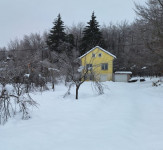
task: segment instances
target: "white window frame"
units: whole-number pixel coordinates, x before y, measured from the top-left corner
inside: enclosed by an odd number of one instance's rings
[[[109,66],[108,67],[108,63],[102,63],[101,66],[101,70],[108,70]]]

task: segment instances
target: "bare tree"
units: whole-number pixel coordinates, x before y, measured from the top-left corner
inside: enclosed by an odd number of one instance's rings
[[[101,83],[99,81],[99,76],[96,71],[95,72],[97,66],[87,66],[85,61],[85,65],[83,66],[81,66],[81,61],[80,59],[75,57],[76,56],[74,50],[70,57],[67,53],[63,53],[58,55],[58,54],[53,52],[53,54],[58,60],[58,65],[57,65],[61,75],[65,75],[65,81],[68,86],[68,90],[65,96],[69,94],[72,86],[75,85],[76,89],[75,96],[76,94],[75,98],[78,99],[79,91],[80,86],[86,81],[90,80],[94,82],[95,82],[94,86],[97,86],[98,93],[101,94],[103,93],[103,87]],[[93,57],[90,61],[92,62],[93,61]]]
[[[67,33],[69,34],[73,34],[74,36],[75,47],[76,51],[79,51],[79,48],[81,40],[83,36],[83,32],[85,25],[85,24],[81,22],[76,25],[74,23],[71,27],[67,27]]]
[[[31,107],[37,107],[37,103],[33,100],[29,94],[29,92],[27,92],[25,84],[24,84],[22,76],[19,73],[21,72],[13,72],[13,70],[12,70],[7,68],[2,71],[1,70],[0,81],[0,124],[4,124],[8,119],[9,118],[15,115],[16,115],[17,112],[20,112],[22,115],[22,119],[26,119],[30,118],[29,109]]]
[[[148,3],[147,1],[146,6],[142,6],[142,5],[135,4],[136,8],[136,10],[135,10],[138,16],[138,17],[137,21],[139,22],[142,35],[142,36],[147,47],[154,53],[155,53],[162,58],[163,58],[163,9],[162,5],[163,1],[161,0],[148,0]]]

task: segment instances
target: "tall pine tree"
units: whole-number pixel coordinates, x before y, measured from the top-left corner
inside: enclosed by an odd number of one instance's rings
[[[48,46],[51,51],[55,51],[59,53],[61,53],[60,49],[59,48],[60,45],[64,43],[63,42],[67,41],[66,40],[66,35],[64,31],[65,30],[64,23],[61,18],[61,15],[59,14],[56,20],[53,22],[54,26],[50,31],[48,38],[47,43]]]
[[[93,11],[91,18],[91,19],[88,23],[88,24],[85,28],[83,32],[83,37],[81,43],[80,49],[80,53],[83,54],[92,48],[98,45],[99,46],[105,47],[104,46],[104,41],[102,35],[102,34],[99,28],[99,24],[96,19],[96,16],[95,16]]]

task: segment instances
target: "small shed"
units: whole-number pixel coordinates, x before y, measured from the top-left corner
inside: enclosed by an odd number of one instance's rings
[[[114,81],[117,82],[128,82],[131,77],[132,72],[128,71],[116,71],[114,74]]]

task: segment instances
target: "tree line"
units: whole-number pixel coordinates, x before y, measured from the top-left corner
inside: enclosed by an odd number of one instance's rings
[[[9,50],[9,56],[13,57],[10,51],[12,51],[21,50],[16,52],[22,55],[26,55],[26,57],[28,53],[30,58],[32,53],[37,57],[39,57],[35,55],[43,55],[41,59],[44,59],[49,57],[46,51],[54,51],[58,53],[66,52],[70,56],[74,50],[77,57],[83,54],[92,48],[98,45],[116,55],[118,59],[114,63],[114,67],[115,71],[120,70],[131,70],[134,75],[148,75],[161,74],[163,69],[162,65],[163,49],[163,9],[162,0],[148,0],[144,6],[135,3],[135,11],[137,15],[137,19],[133,23],[129,24],[125,21],[118,24],[112,24],[100,26],[97,20],[94,12],[93,12],[90,20],[86,25],[83,23],[79,23],[70,27],[65,26],[60,14],[57,17],[53,23],[53,26],[49,32],[45,32],[41,35],[36,33],[36,34],[25,35],[23,39],[19,40],[17,39],[10,41],[7,48],[1,48],[1,50]],[[0,60],[4,59],[5,55],[2,51]],[[34,54],[36,50],[40,54]],[[22,57],[19,57],[20,62]],[[55,62],[56,60],[52,60]]]

